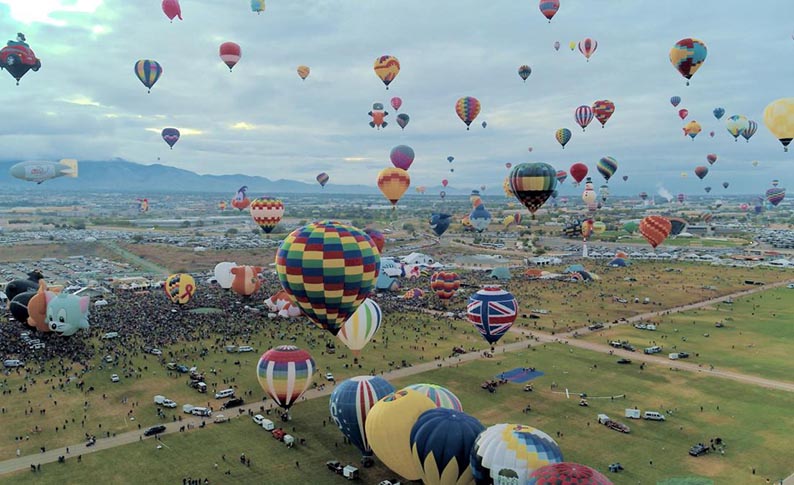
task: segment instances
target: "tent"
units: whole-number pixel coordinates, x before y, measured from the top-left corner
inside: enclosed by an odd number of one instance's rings
[[[580,264],[575,264],[567,267],[563,272],[564,274],[579,272],[584,272],[586,271],[584,267]]]
[[[511,280],[512,276],[508,267],[498,267],[492,269],[489,276],[496,279],[503,280]]]
[[[395,278],[389,276],[382,267],[376,282],[376,290],[388,290],[395,291],[399,286]]]
[[[628,262],[624,259],[615,257],[617,258],[612,259],[608,264],[608,266],[613,267],[624,267],[628,266]]]

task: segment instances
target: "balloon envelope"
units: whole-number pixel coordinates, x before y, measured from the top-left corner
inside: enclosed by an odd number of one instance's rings
[[[381,399],[395,391],[394,387],[380,376],[358,376],[346,380],[336,385],[329,401],[330,414],[334,422],[349,441],[361,451],[363,458],[373,457],[373,453],[366,436],[365,425],[369,412],[376,403]]]
[[[232,268],[237,266],[237,264],[233,262],[221,262],[216,265],[214,269],[214,276],[217,282],[221,288],[226,289],[230,289],[232,284],[233,278],[231,271]]]
[[[639,228],[641,233],[653,248],[655,248],[663,242],[670,234],[672,230],[672,225],[669,219],[662,216],[653,215],[645,217],[641,220]]]
[[[161,136],[166,143],[172,148],[176,144],[180,137],[180,133],[178,129],[174,128],[164,128],[161,133]]]
[[[481,334],[489,344],[494,344],[510,329],[517,317],[518,307],[517,299],[510,293],[497,286],[486,286],[470,297],[467,306],[467,318]]]
[[[599,472],[587,466],[568,462],[564,462],[547,465],[537,469],[531,473],[526,485],[555,485],[566,484],[589,485],[613,485],[609,479]]]
[[[271,399],[275,401],[278,406],[286,410],[293,406],[311,385],[313,379],[313,375],[317,370],[315,362],[308,352],[291,345],[283,345],[267,351],[261,356],[257,365],[257,377],[261,386]]]
[[[386,199],[390,201],[394,207],[410,186],[410,176],[407,171],[399,168],[388,167],[379,172],[377,180],[377,184]]]
[[[164,289],[168,297],[173,303],[186,304],[192,297],[195,294],[196,288],[195,280],[191,275],[183,273],[173,274],[167,278],[164,285]]]
[[[387,55],[386,56],[382,56],[376,59],[374,63],[374,70],[376,74],[382,81],[387,88],[396,77],[400,70],[400,64],[398,58]]]
[[[794,98],[781,98],[770,103],[764,110],[763,118],[765,126],[781,143],[784,147],[784,151],[788,151],[788,146],[794,137]]]
[[[237,44],[233,42],[226,42],[221,44],[219,48],[219,55],[221,59],[227,66],[231,71],[241,58],[241,47]]]
[[[456,102],[455,109],[457,116],[467,125],[467,129],[477,116],[480,113],[481,107],[480,101],[476,98],[472,97],[462,97]]]
[[[535,470],[549,464],[563,462],[563,456],[558,444],[546,433],[530,426],[511,424],[498,424],[488,428],[479,435],[472,450],[470,461],[476,484],[499,483],[525,484],[530,474]]]
[[[460,287],[461,281],[460,277],[457,273],[449,271],[434,272],[430,280],[430,286],[440,300],[448,300],[452,298]]]
[[[432,213],[430,219],[430,226],[436,235],[440,237],[444,234],[449,227],[451,222],[451,215],[442,213]]]
[[[426,411],[419,416],[410,433],[410,444],[415,467],[420,471],[424,484],[453,485],[472,483],[473,478],[470,466],[470,455],[476,438],[485,428],[477,419],[459,411],[441,408]]]
[[[361,351],[373,337],[381,325],[382,319],[382,311],[378,304],[370,298],[366,299],[342,326],[337,336],[353,353],[357,357]]]
[[[151,60],[138,60],[135,64],[134,71],[141,83],[150,90],[159,79],[162,74],[163,70],[161,66],[157,61]]]
[[[279,199],[268,197],[260,197],[250,202],[249,209],[250,214],[254,222],[267,234],[271,233],[281,221],[285,211],[283,202]]]
[[[409,169],[413,162],[415,157],[415,152],[410,146],[404,145],[400,145],[393,147],[390,153],[390,159],[393,165],[397,168],[405,170]]]
[[[463,410],[462,404],[456,395],[444,387],[433,384],[413,384],[404,388],[416,391],[426,396],[434,403],[437,408],[444,408],[449,410],[462,412]]]
[[[516,197],[533,215],[546,201],[550,197],[557,185],[556,170],[551,166],[545,163],[522,163],[513,167],[510,173],[510,184],[511,190]]]

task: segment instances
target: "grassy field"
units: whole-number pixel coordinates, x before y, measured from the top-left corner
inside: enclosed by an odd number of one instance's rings
[[[736,299],[733,304],[722,304],[650,320],[657,324],[657,330],[653,332],[637,329],[630,326],[619,326],[606,331],[588,335],[586,339],[601,342],[612,340],[628,340],[639,348],[654,345],[663,345],[665,355],[679,350],[689,352],[693,362],[784,381],[794,382],[791,352],[791,344],[794,339],[794,304],[794,289],[781,288]],[[724,328],[715,327],[715,322],[723,322]]]
[[[0,246],[0,262],[9,263],[25,261],[37,261],[43,258],[67,258],[74,255],[97,256],[102,258],[115,259],[116,255],[98,243],[88,243],[84,242],[74,243],[43,243],[23,244],[19,244],[11,246],[4,245]]]
[[[459,396],[466,410],[487,425],[508,421],[537,426],[557,439],[567,460],[585,463],[605,472],[608,464],[619,460],[627,470],[618,475],[609,474],[615,484],[646,484],[673,477],[705,476],[720,484],[750,484],[785,477],[792,471],[788,458],[794,454],[794,443],[787,435],[794,423],[790,410],[794,403],[794,396],[695,374],[671,371],[660,366],[647,366],[643,372],[636,366],[617,366],[611,356],[550,344],[543,348],[437,370],[392,382],[398,388],[414,382],[433,382],[447,386]],[[211,483],[231,483],[224,472],[231,470],[234,483],[257,483],[280,484],[303,483],[334,484],[344,480],[323,468],[326,460],[334,459],[357,464],[358,450],[343,444],[341,434],[331,425],[322,426],[327,416],[327,399],[323,398],[298,404],[294,412],[295,435],[308,443],[290,451],[244,417],[225,424],[163,438],[164,448],[158,451],[153,440],[84,456],[80,465],[72,456],[66,464],[43,464],[41,473],[24,472],[4,478],[4,483],[61,484],[66,476],[70,483],[87,483],[98,480],[120,483],[140,483],[141,473],[157,477],[160,483],[177,483],[184,477],[209,477]],[[479,383],[502,371],[530,364],[547,374],[535,380],[535,392],[524,393],[520,384],[505,384],[493,395],[479,388]],[[686,455],[690,445],[716,437],[724,439],[727,445],[724,457],[717,453],[697,458]],[[669,417],[666,422],[634,421],[622,417],[625,407],[662,411]],[[624,435],[596,423],[597,413],[605,413],[631,426],[632,434]],[[362,471],[362,483],[372,484],[393,474],[380,466]],[[586,392],[590,397],[590,408],[579,407],[577,393]],[[250,469],[239,464],[238,456],[244,452],[253,461]],[[533,410],[525,415],[521,410],[529,401]],[[628,397],[613,400],[608,397],[624,394]],[[556,392],[549,389],[556,382]],[[566,388],[573,396],[566,398]]]
[[[232,250],[211,250],[196,252],[189,248],[181,248],[160,244],[125,244],[120,246],[134,254],[156,264],[167,268],[172,272],[184,270],[189,271],[211,271],[219,261],[232,261],[242,265],[257,265],[267,268],[275,259],[275,249],[262,248],[258,249]]]

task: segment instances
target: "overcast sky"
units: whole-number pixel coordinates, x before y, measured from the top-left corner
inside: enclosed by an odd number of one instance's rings
[[[270,0],[261,16],[250,11],[250,0],[181,0],[184,21],[168,22],[157,0],[0,0],[0,42],[23,32],[42,63],[40,72],[29,72],[17,87],[9,74],[0,73],[2,159],[54,159],[111,160],[115,157],[146,164],[161,163],[204,173],[239,173],[312,182],[319,171],[328,171],[332,183],[374,184],[379,169],[390,165],[389,150],[398,143],[411,145],[418,155],[410,170],[413,185],[437,186],[444,177],[459,188],[489,186],[488,192],[501,191],[506,162],[542,161],[564,170],[577,160],[587,163],[598,186],[604,181],[595,171],[596,160],[605,155],[616,157],[620,167],[609,185],[613,194],[655,193],[659,183],[675,193],[703,194],[703,187],[713,185],[712,195],[761,192],[777,177],[785,187],[794,176],[794,151],[787,154],[763,124],[762,111],[771,100],[794,96],[794,23],[794,1],[743,2],[720,0],[565,0],[550,25],[539,11],[537,0],[368,0]],[[688,87],[669,61],[668,52],[674,43],[685,36],[704,40],[709,56]],[[603,130],[595,119],[584,134],[574,121],[574,108],[600,99],[612,99],[617,110]],[[760,125],[750,142],[732,140],[723,123],[731,114],[743,114]],[[145,58],[158,60],[165,72],[149,94],[133,73],[134,62]],[[461,95],[478,97],[483,110],[469,132],[455,114],[454,103]],[[395,55],[403,67],[388,91],[372,70],[376,56]],[[231,74],[218,56],[218,46],[226,40],[240,43],[244,56]],[[380,131],[370,128],[368,112],[375,101],[387,105],[389,125]],[[704,126],[694,142],[681,134],[680,107]],[[599,42],[590,63],[567,43],[589,37]],[[184,133],[172,152],[161,138],[160,130],[171,125]],[[693,169],[705,164],[708,152],[720,157],[704,181],[696,179]],[[569,127],[574,136],[563,151],[554,138],[556,128]],[[521,64],[530,64],[533,73],[524,84],[516,72]],[[396,114],[405,112],[412,118],[404,132],[396,125]],[[295,71],[299,64],[311,66],[311,75],[303,82]],[[388,106],[392,95],[404,99],[399,113]],[[718,105],[727,111],[720,123],[711,114]],[[566,183],[560,193],[570,195],[582,192]],[[674,94],[684,100],[677,109],[668,102]],[[449,173],[448,155],[454,156],[455,173]]]

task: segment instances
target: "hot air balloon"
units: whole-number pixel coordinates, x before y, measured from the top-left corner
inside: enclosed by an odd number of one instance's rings
[[[644,201],[648,199],[648,195],[647,192],[641,192],[639,195],[640,199]]]
[[[337,336],[352,352],[355,357],[359,356],[361,351],[369,342],[381,326],[382,316],[382,312],[378,304],[371,299],[367,298],[341,327]]]
[[[16,85],[19,85],[19,81],[28,71],[32,70],[35,72],[40,69],[41,63],[33,51],[26,42],[26,36],[22,33],[17,33],[17,39],[8,41],[6,46],[0,49],[0,69],[5,69],[16,81]]]
[[[593,187],[592,179],[588,177],[585,182],[585,188],[582,195],[582,199],[587,207],[591,212],[595,212],[597,205],[597,195]]]
[[[454,272],[441,271],[433,274],[430,280],[430,286],[440,300],[448,300],[452,298],[460,286],[461,280],[458,274]]]
[[[775,179],[773,179],[771,183],[772,187],[777,187],[779,184],[779,180]]]
[[[682,218],[678,217],[672,217],[668,219],[671,225],[671,229],[669,235],[672,236],[676,236],[682,233],[688,225],[688,221]]]
[[[526,484],[529,476],[533,471],[546,465],[563,462],[563,456],[558,444],[548,435],[542,431],[529,426],[513,424],[497,424],[488,428],[478,436],[471,454],[471,466],[476,484]]]
[[[588,63],[591,56],[593,55],[597,48],[598,43],[593,39],[589,38],[585,38],[585,39],[579,42],[578,46],[579,50],[585,57]]]
[[[709,170],[707,166],[697,166],[694,171],[697,177],[702,180],[707,174],[708,174]]]
[[[469,219],[471,223],[471,225],[476,231],[481,233],[487,229],[492,219],[491,214],[486,210],[485,206],[480,203],[475,206],[475,207],[469,215]]]
[[[738,141],[738,137],[748,128],[749,124],[749,120],[745,116],[741,115],[733,115],[727,119],[725,123],[727,131],[734,137],[735,141]]]
[[[560,47],[560,43],[559,41],[555,41],[553,45],[555,51],[559,51]]]
[[[788,146],[794,137],[794,98],[781,98],[770,103],[764,110],[764,123],[768,130],[780,141],[784,148],[784,151],[788,151]]]
[[[673,107],[677,107],[680,103],[681,102],[681,98],[678,96],[672,96],[670,99],[670,103],[671,103]]]
[[[556,178],[558,182],[558,183],[562,184],[567,178],[568,177],[568,173],[566,171],[562,170],[558,170],[556,174]]]
[[[481,124],[482,128],[486,128],[487,126],[487,122],[485,121],[484,120]]]
[[[253,221],[267,234],[271,233],[282,219],[284,212],[284,205],[282,201],[276,198],[268,197],[259,197],[250,202],[249,210]]]
[[[774,187],[767,190],[765,194],[766,198],[769,203],[776,207],[785,197],[785,188],[778,187]]]
[[[404,145],[400,145],[393,147],[390,153],[390,159],[393,165],[397,168],[405,170],[408,170],[414,160],[415,156],[414,150],[410,146]]]
[[[266,9],[265,0],[251,0],[251,7],[252,11],[257,13],[260,14]]]
[[[137,77],[148,90],[149,93],[151,89],[158,80],[162,74],[163,70],[159,63],[153,60],[139,60],[135,63],[134,70]]]
[[[231,202],[232,206],[236,208],[241,211],[248,207],[250,203],[250,199],[246,196],[247,186],[244,186],[238,189],[237,193]]]
[[[698,39],[686,38],[677,42],[671,49],[669,55],[670,60],[673,65],[687,80],[686,84],[689,85],[689,81],[696,72],[703,64],[707,56],[707,49],[705,44]]]
[[[468,130],[471,124],[478,115],[480,113],[481,107],[480,101],[473,97],[461,97],[456,103],[455,110],[458,116],[466,125]]]
[[[512,189],[510,185],[510,180],[509,176],[504,178],[503,185],[503,190],[507,198],[512,198],[516,195],[512,192]]]
[[[522,163],[513,167],[510,174],[510,186],[513,193],[516,197],[530,212],[533,218],[535,213],[546,201],[556,188],[557,182],[555,169],[546,163]]]
[[[525,82],[531,74],[531,68],[527,65],[523,65],[518,68],[518,73],[521,78]]]
[[[685,200],[685,194],[681,193],[680,192],[677,196],[677,199],[679,203],[683,203]]]
[[[173,146],[176,144],[180,137],[180,133],[178,129],[174,128],[164,128],[161,133],[161,136],[166,143],[173,149]]]
[[[231,289],[234,277],[235,276],[231,273],[232,268],[239,266],[234,262],[221,262],[216,265],[213,272],[215,279],[220,287],[224,289]]]
[[[467,317],[489,344],[494,344],[506,333],[516,320],[518,309],[518,302],[511,293],[498,286],[486,286],[470,297],[467,306]]]
[[[593,119],[594,115],[593,111],[591,107],[586,105],[582,105],[575,109],[575,120],[578,125],[585,131],[585,129]]]
[[[564,150],[565,145],[570,141],[572,134],[570,130],[566,128],[559,128],[555,133],[555,137],[558,142]]]
[[[336,335],[341,327],[357,309],[374,288],[380,265],[380,255],[368,236],[360,229],[333,221],[320,221],[296,229],[285,238],[276,254],[276,269],[281,285],[290,297],[316,325]]]
[[[566,484],[589,485],[613,485],[609,479],[597,471],[589,467],[575,463],[565,462],[547,465],[537,469],[531,473],[525,485],[555,485]]]
[[[392,97],[390,101],[391,106],[397,111],[399,110],[402,104],[402,99],[399,97]]]
[[[404,129],[410,121],[410,118],[408,114],[402,113],[398,114],[396,118],[398,126],[400,126],[404,131]]]
[[[371,228],[366,228],[364,232],[368,235],[380,253],[382,254],[385,243],[385,238],[383,234],[379,231]]]
[[[600,196],[602,202],[606,202],[608,198],[609,194],[609,189],[607,185],[602,185],[599,190],[599,198]]]
[[[435,409],[433,402],[419,392],[407,389],[403,389],[381,399],[370,409],[366,419],[365,428],[366,437],[372,449],[378,458],[389,468],[396,473],[409,480],[418,480],[423,475],[414,464],[410,441],[411,429],[422,413],[431,409]]]
[[[181,8],[178,0],[163,0],[161,6],[163,11],[168,18],[172,22],[175,17],[177,17],[182,21]]]
[[[712,165],[716,162],[718,158],[716,154],[708,154],[707,157],[706,157],[709,164]]]
[[[371,465],[373,453],[366,436],[365,425],[369,412],[378,401],[395,391],[394,387],[380,376],[357,376],[346,380],[335,386],[329,402],[330,414],[334,422],[349,441],[362,452],[362,462],[366,466]]]
[[[686,109],[680,109],[678,113],[681,120],[684,120],[688,115],[688,110]]]
[[[382,127],[388,126],[388,122],[385,121],[385,117],[388,116],[388,112],[385,111],[382,103],[373,103],[372,109],[367,114],[372,117],[372,121],[369,122],[369,125],[373,128],[377,128],[378,130]]]
[[[219,55],[221,59],[227,66],[231,72],[234,66],[238,63],[241,58],[241,47],[237,44],[233,42],[226,42],[221,44],[219,48]]]
[[[139,212],[144,213],[149,211],[149,205],[148,198],[138,198],[140,199],[136,199],[139,204]]]
[[[382,56],[376,59],[374,63],[374,70],[376,74],[383,82],[387,89],[392,81],[394,80],[399,73],[400,69],[400,64],[397,58],[392,56],[386,55],[387,56]]]
[[[452,156],[448,156],[447,159],[448,162],[451,163],[454,161],[454,157]]]
[[[628,180],[629,176],[628,175],[624,175],[623,177],[622,175],[622,178],[624,182]]]
[[[693,120],[686,124],[684,128],[683,127],[684,134],[690,136],[693,140],[702,130],[701,125],[697,121]]]
[[[740,209],[743,211],[747,211],[749,209],[749,205],[747,203],[744,203],[740,204]]]
[[[328,174],[324,172],[320,172],[316,177],[317,182],[324,188],[324,187],[328,182],[330,178]]]
[[[712,189],[711,185],[704,188],[704,189],[706,193],[710,193]]]
[[[710,223],[713,217],[712,213],[708,211],[702,213],[700,217],[702,221],[706,223]]]
[[[290,408],[294,405],[312,384],[313,376],[317,369],[315,362],[309,353],[292,345],[282,345],[269,350],[260,357],[257,366],[257,376],[260,386],[276,404],[288,413]]]
[[[604,178],[608,183],[608,181],[616,171],[618,167],[617,161],[612,157],[607,156],[601,158],[597,164],[597,170]]]
[[[424,194],[426,191],[426,186],[419,186],[415,188],[416,192],[420,194]]]
[[[425,484],[452,485],[474,483],[470,466],[470,455],[476,438],[485,428],[477,419],[462,412],[442,408],[427,411],[421,414],[412,428],[410,435],[410,443],[414,464]]]
[[[447,179],[443,179],[442,181],[442,185],[443,187],[447,187],[449,182],[448,181]]]
[[[577,162],[572,165],[569,170],[570,174],[578,185],[587,175],[588,171],[588,167],[584,164],[580,162]]]
[[[709,134],[709,136],[713,138],[715,136],[715,132],[714,131],[710,131]]]
[[[720,120],[725,113],[725,109],[720,107],[713,109],[713,114],[716,119],[719,120]]]
[[[301,65],[297,67],[297,72],[299,76],[302,80],[305,80],[310,74],[310,66]]]
[[[722,184],[723,188],[727,189],[729,186],[729,182],[723,182]]]
[[[508,169],[512,168],[512,163],[508,162],[506,164],[505,162],[505,167]]]
[[[606,123],[614,113],[615,109],[614,103],[608,100],[598,100],[593,103],[592,108],[594,114],[596,119],[600,122],[603,129]]]
[[[559,9],[560,5],[560,0],[539,0],[539,8],[542,14],[547,18],[550,24],[552,19]]]
[[[752,167],[756,167],[758,166],[760,162],[757,160],[755,160],[750,163],[754,166]]]
[[[742,131],[741,135],[745,138],[745,139],[749,144],[749,139],[756,133],[757,129],[758,126],[756,122],[752,120],[748,120],[748,124],[746,129]]]
[[[442,213],[432,213],[429,222],[431,228],[437,236],[441,237],[445,231],[449,228],[451,221],[451,215]]]
[[[641,233],[653,248],[655,248],[661,244],[670,234],[672,230],[672,225],[669,219],[662,216],[653,215],[651,216],[647,216],[641,220],[639,228]]]
[[[245,265],[241,266],[236,266],[230,269],[230,272],[233,276],[231,288],[238,295],[247,297],[252,295],[260,289],[261,285],[261,280],[259,279],[259,275],[262,271],[262,267],[258,266],[252,266]]]
[[[399,200],[404,194],[410,186],[410,177],[407,171],[399,168],[390,167],[384,169],[379,172],[377,180],[377,184],[386,199],[392,203],[394,211]]]
[[[195,280],[191,275],[183,273],[171,274],[166,280],[164,286],[163,285],[166,294],[173,303],[177,303],[181,305],[186,304],[192,297],[195,294],[196,288]]]
[[[576,45],[577,45],[576,41],[570,41],[569,43],[569,47],[571,51],[574,51],[576,49]]]

